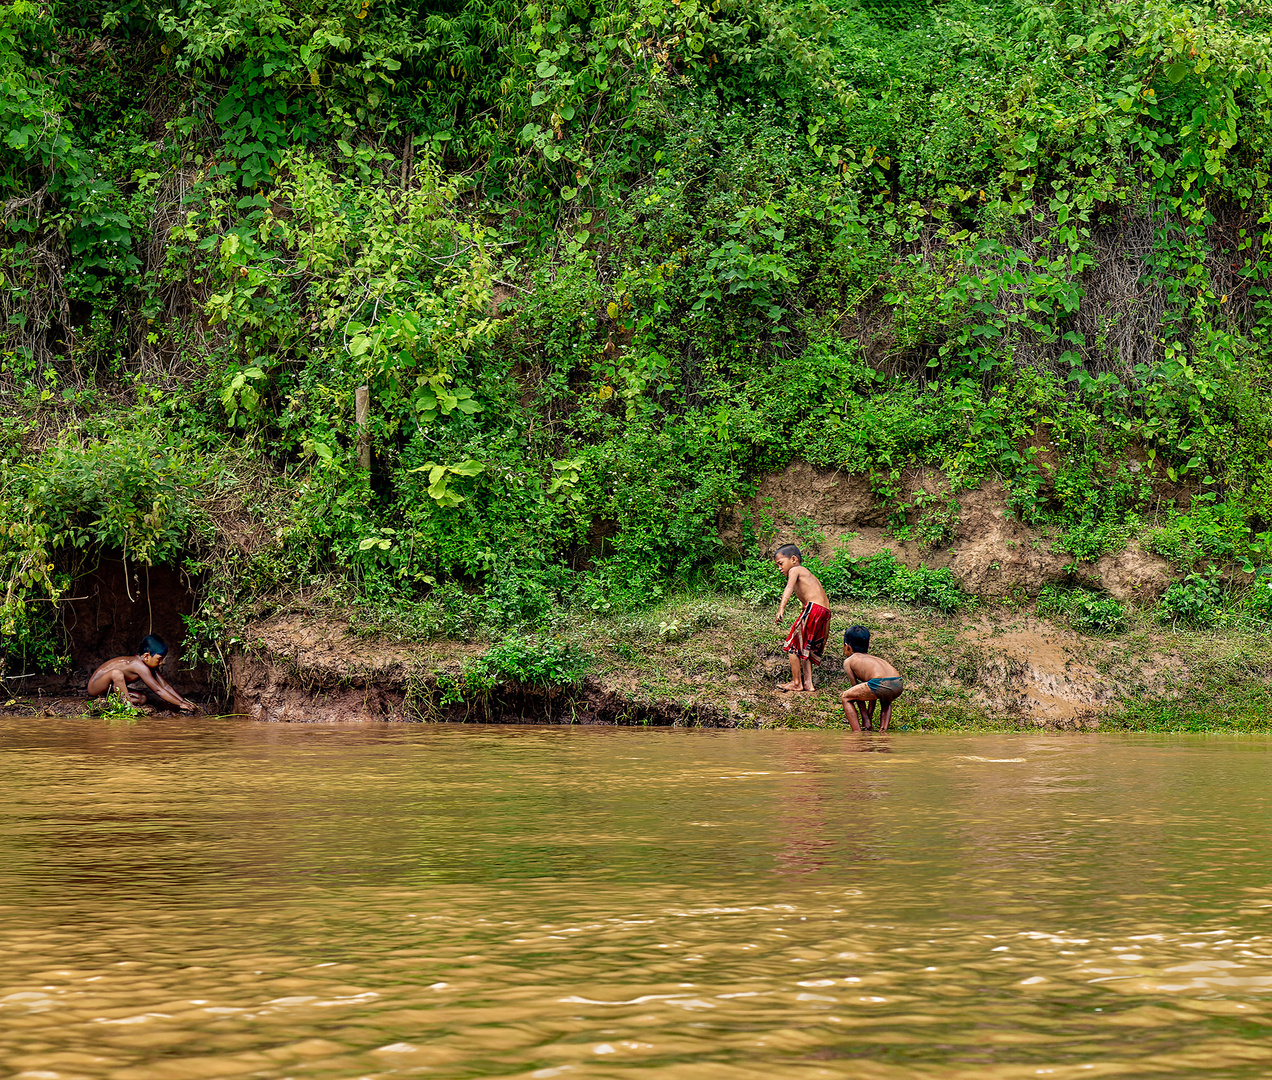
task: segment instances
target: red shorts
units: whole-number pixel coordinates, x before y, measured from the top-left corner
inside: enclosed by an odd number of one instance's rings
[[[783,650],[788,653],[794,653],[803,658],[809,659],[811,663],[820,666],[825,651],[830,624],[831,614],[827,608],[807,602],[792,626],[783,646]]]

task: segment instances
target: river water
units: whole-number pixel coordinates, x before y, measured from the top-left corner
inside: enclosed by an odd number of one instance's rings
[[[256,725],[235,720],[146,718],[130,725],[98,720],[0,720],[0,1073],[33,1079],[201,1080],[214,1077],[861,1078],[1268,1077],[1272,1065],[1272,739],[1223,737],[857,735],[833,732]]]

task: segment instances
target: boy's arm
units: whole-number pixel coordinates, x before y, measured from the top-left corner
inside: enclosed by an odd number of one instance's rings
[[[150,690],[163,700],[181,709],[195,707],[192,703],[183,698],[172,689],[163,678],[155,673],[146,664],[138,664],[136,672]]]
[[[794,591],[801,568],[796,565],[788,575],[788,581],[782,597],[776,617],[775,622],[780,625],[783,620],[784,612],[787,604]]]

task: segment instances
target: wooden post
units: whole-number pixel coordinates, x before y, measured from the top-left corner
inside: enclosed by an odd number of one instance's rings
[[[360,385],[355,392],[355,422],[357,430],[357,443],[358,461],[361,468],[369,471],[371,466],[371,445],[368,427],[369,421],[369,387]]]

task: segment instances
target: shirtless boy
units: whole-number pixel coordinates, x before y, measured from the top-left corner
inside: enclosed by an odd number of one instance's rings
[[[868,653],[870,633],[864,626],[856,625],[844,632],[844,670],[857,683],[841,693],[841,700],[846,718],[853,731],[870,730],[876,701],[881,703],[879,731],[886,731],[891,717],[893,701],[903,692],[904,684],[896,668],[881,658]]]
[[[106,697],[113,686],[121,700],[128,700],[133,706],[144,706],[147,701],[147,690],[165,702],[185,712],[192,712],[198,709],[196,705],[177,694],[158,672],[167,656],[168,648],[162,639],[154,635],[148,635],[143,639],[138,655],[117,657],[101,665],[93,674],[88,683],[87,690],[89,697]],[[142,683],[142,689],[130,689],[128,684]]]
[[[788,602],[793,594],[803,602],[801,613],[792,626],[782,648],[790,655],[791,681],[778,687],[783,691],[813,692],[812,665],[820,666],[825,649],[831,617],[827,595],[818,579],[802,565],[800,551],[794,543],[778,547],[775,557],[776,566],[788,578],[775,621],[780,628]]]

